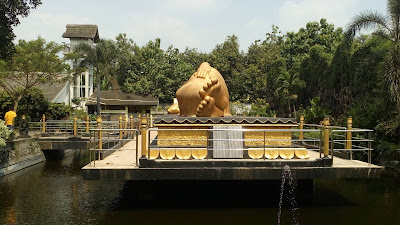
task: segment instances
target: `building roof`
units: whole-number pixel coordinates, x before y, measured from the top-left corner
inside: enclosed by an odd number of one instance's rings
[[[42,90],[44,97],[48,99],[51,102],[55,101],[54,100],[60,92],[65,86],[67,82],[62,78],[64,78],[69,75],[67,74],[59,74],[56,79],[51,82],[41,83],[34,87]],[[9,85],[14,87],[19,86],[14,80],[6,79],[5,82]],[[1,91],[5,90],[1,87],[0,88],[0,92]]]
[[[40,84],[37,87],[43,91],[43,95],[51,102],[53,102],[58,95],[65,86],[67,82],[68,81],[58,81],[56,82]]]
[[[65,38],[84,38],[91,39],[95,42],[97,42],[99,39],[98,26],[96,25],[75,24],[74,24],[70,24],[66,25],[66,30],[63,34],[62,37]]]
[[[142,96],[132,93],[128,93],[122,92],[118,90],[101,90],[100,93],[100,104],[103,105],[125,105],[123,106],[136,105],[157,106],[159,102],[158,98],[151,96]],[[96,105],[97,103],[97,97],[96,99],[97,94],[95,91],[88,99],[86,103],[87,106],[92,105]]]
[[[228,124],[226,125],[235,124],[241,124],[245,125],[252,124],[263,124],[267,125],[274,124],[280,124],[297,126],[297,120],[294,118],[283,118],[261,117],[252,117],[238,116],[216,117],[186,117],[180,116],[173,114],[169,114],[167,115],[163,115],[156,118],[155,124]]]

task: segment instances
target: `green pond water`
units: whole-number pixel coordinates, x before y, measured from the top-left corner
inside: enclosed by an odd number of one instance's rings
[[[53,225],[106,224],[258,224],[278,224],[277,218],[280,192],[280,182],[169,182],[131,182],[91,181],[83,180],[80,169],[89,159],[77,150],[61,161],[48,161],[4,177],[0,178],[0,224],[49,224]],[[380,179],[317,179],[314,183],[297,181],[296,198],[299,224],[312,225],[350,225],[361,224],[365,225],[400,224],[400,173],[386,169]],[[281,224],[293,224],[290,203],[285,198],[283,204]]]

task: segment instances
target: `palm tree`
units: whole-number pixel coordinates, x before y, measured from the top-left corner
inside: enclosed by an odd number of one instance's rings
[[[300,76],[296,73],[283,72],[285,73],[282,73],[278,76],[277,81],[279,83],[279,87],[275,90],[275,95],[280,96],[286,101],[288,107],[289,115],[290,117],[291,115],[291,100],[295,101],[298,97],[298,95],[294,93],[295,89],[297,88],[301,88],[305,87],[305,82],[298,77]],[[294,109],[295,114],[296,114],[296,110]]]
[[[361,13],[353,18],[349,24],[346,32],[347,38],[354,39],[355,35],[363,29],[373,29],[375,30],[373,34],[391,42],[393,45],[392,51],[389,53],[386,65],[385,79],[387,83],[390,95],[395,102],[398,108],[400,109],[400,59],[399,55],[400,35],[400,0],[387,0],[387,8],[388,16],[382,15],[377,12],[367,11]]]
[[[96,77],[97,107],[97,112],[100,116],[100,85],[101,83],[100,78],[102,78],[104,84],[114,72],[115,66],[115,60],[118,54],[116,46],[114,42],[110,40],[100,40],[95,46],[84,43],[79,44],[74,47],[74,51],[80,55],[79,58],[84,58],[81,62],[81,66],[85,66],[88,67],[93,66]]]

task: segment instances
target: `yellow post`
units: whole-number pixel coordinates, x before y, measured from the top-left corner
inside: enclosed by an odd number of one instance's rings
[[[100,130],[98,131],[99,147],[97,148],[102,149],[102,131]],[[96,122],[97,120],[97,127],[98,129],[102,129],[102,123],[101,125],[102,121],[101,116],[98,116]]]
[[[85,118],[86,124],[86,131],[88,134],[89,130],[89,117],[88,114]]]
[[[42,117],[42,132],[45,133],[46,131],[46,123],[45,114],[43,114]]]
[[[142,153],[142,157],[146,157],[148,155],[147,148],[147,131],[146,133],[147,128],[147,124],[148,122],[146,117],[142,117],[144,118],[141,118],[141,129],[142,127],[141,136],[142,136],[141,143],[142,148],[141,149]]]
[[[153,126],[153,121],[152,114],[150,114],[150,128],[154,127]]]
[[[120,140],[123,139],[123,135],[122,131],[123,127],[122,121],[122,117],[120,114],[119,119],[119,130],[120,128],[119,133],[119,138]]]
[[[350,131],[346,132],[346,141],[347,139],[346,145],[346,149],[349,149],[350,151],[350,158],[352,161],[352,140],[351,142],[352,138],[352,132],[348,132]],[[352,128],[352,118],[350,115],[347,120],[347,130],[351,130]]]
[[[140,130],[141,123],[140,125],[141,121],[141,114],[139,111],[138,118],[138,125],[139,135],[141,132],[141,128]]]
[[[130,115],[130,129],[134,129],[133,115]],[[134,134],[132,130],[131,133],[132,136]]]
[[[77,134],[77,118],[78,117],[74,116],[73,129],[73,135],[76,136]]]
[[[273,118],[276,118],[278,116],[275,114],[274,113]]]
[[[326,117],[323,122],[324,128],[324,145],[323,150],[324,158],[327,158],[329,154],[329,127],[330,123],[329,122],[329,118]]]
[[[124,122],[123,126],[125,130],[126,129],[127,129],[127,118],[126,114],[123,118]],[[123,133],[125,137],[127,133],[127,132],[125,131]]]
[[[303,130],[304,128],[304,116],[300,116],[300,130]],[[303,140],[304,139],[303,132],[304,131],[300,131],[299,138],[301,140]]]

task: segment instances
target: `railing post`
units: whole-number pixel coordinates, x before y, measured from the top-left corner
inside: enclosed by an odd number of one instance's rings
[[[129,120],[130,118],[130,129],[134,129],[133,115],[130,115]],[[132,137],[134,133],[133,132],[132,130],[131,133]]]
[[[346,150],[347,148],[350,152],[350,160],[354,159],[353,158],[352,149],[351,151],[352,147],[352,132],[350,131],[352,128],[352,118],[350,115],[347,120],[347,130],[348,130],[346,134]]]
[[[99,148],[101,151],[102,147],[102,131],[100,130],[98,132],[99,144]],[[102,129],[102,120],[101,116],[98,116],[96,122],[97,120],[97,127],[98,129]]]
[[[86,132],[89,133],[89,118],[88,114],[85,118],[86,124]]]
[[[127,129],[127,117],[126,114],[123,118],[124,121],[123,126],[124,129]],[[127,135],[127,131],[123,131],[124,137],[128,136]]]
[[[73,135],[76,136],[77,134],[77,118],[75,115],[73,119],[74,120],[73,123]]]
[[[46,131],[46,121],[45,114],[43,114],[42,117],[42,133],[45,133]]]
[[[330,122],[329,124],[329,119],[330,118],[326,117],[323,122],[324,128],[324,146],[323,150],[324,158],[327,158],[329,154],[329,136],[330,138],[329,132],[329,128]]]
[[[122,117],[120,114],[119,119],[119,130],[120,128],[119,133],[119,139],[122,140],[123,139],[123,135],[122,131],[123,127],[122,121]]]
[[[141,113],[139,113],[138,116],[138,127],[139,135],[141,132],[141,128],[140,130],[141,124]]]
[[[146,117],[142,117],[144,118],[141,118],[141,136],[142,136],[141,140],[141,144],[142,158],[146,158],[147,154],[148,156],[147,147],[147,137],[146,139],[147,133],[147,124],[148,122]]]
[[[300,116],[300,130],[301,130],[299,135],[299,139],[302,140],[304,139],[303,132],[302,130],[304,129],[304,116]]]
[[[153,126],[153,121],[152,114],[150,114],[150,128],[154,127]]]

